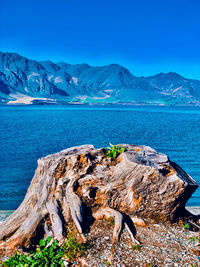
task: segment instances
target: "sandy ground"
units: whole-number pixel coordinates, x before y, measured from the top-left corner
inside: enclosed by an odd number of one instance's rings
[[[19,94],[15,94],[11,95],[13,94],[9,95],[14,98],[15,98],[15,100],[11,100],[7,103],[8,105],[21,104],[27,104],[25,105],[33,104],[33,101],[37,100],[44,101],[48,101],[55,102],[55,100],[53,99],[44,98],[40,98],[28,96],[18,93]]]

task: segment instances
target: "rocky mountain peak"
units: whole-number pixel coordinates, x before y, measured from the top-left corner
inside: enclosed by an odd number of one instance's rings
[[[143,104],[162,103],[173,105],[178,104],[190,104],[200,105],[200,81],[196,80],[187,79],[174,72],[164,73],[160,73],[156,75],[148,77],[135,77],[127,68],[115,63],[109,65],[93,67],[85,63],[79,64],[68,64],[64,62],[56,63],[48,60],[39,62],[35,60],[32,60],[15,53],[7,53],[0,52],[0,103],[8,103],[17,101],[21,103],[19,98],[28,96],[34,100],[35,98],[44,99],[52,99],[57,103],[79,102],[90,103],[104,103],[123,102]]]

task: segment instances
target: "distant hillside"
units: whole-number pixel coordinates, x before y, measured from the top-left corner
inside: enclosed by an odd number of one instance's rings
[[[166,74],[162,73],[149,77],[137,77],[131,74],[129,70],[117,64],[113,64],[106,66],[94,67],[84,63],[82,64],[73,65],[62,62],[56,64],[50,61],[37,61],[28,59],[15,53],[4,53],[0,52],[0,103],[16,104],[17,103],[36,104],[41,103],[64,104],[69,102],[92,103],[122,103],[145,104],[187,105],[200,105],[200,81],[185,78],[176,73],[172,72]]]

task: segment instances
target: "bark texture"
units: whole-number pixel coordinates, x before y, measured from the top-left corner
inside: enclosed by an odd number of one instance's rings
[[[37,168],[24,200],[16,211],[1,224],[0,229],[0,251],[13,251],[19,247],[29,247],[38,238],[43,238],[50,235],[55,239],[62,243],[66,235],[66,227],[70,220],[73,221],[83,240],[85,240],[84,232],[91,222],[96,219],[113,217],[115,221],[115,225],[113,233],[113,242],[118,240],[122,227],[126,227],[133,242],[140,243],[135,239],[134,232],[134,223],[146,224],[140,219],[158,222],[173,221],[184,214],[186,203],[198,186],[196,182],[184,171],[176,164],[170,161],[166,155],[157,152],[152,148],[145,146],[124,145],[125,151],[114,159],[105,157],[105,149],[96,149],[91,145],[86,145],[70,148],[49,156],[39,159]]]

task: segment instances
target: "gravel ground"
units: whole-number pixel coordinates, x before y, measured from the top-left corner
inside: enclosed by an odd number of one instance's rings
[[[177,225],[173,225],[173,226],[161,224],[148,225],[148,227],[136,227],[137,232],[137,236],[140,240],[143,246],[138,250],[132,246],[129,235],[126,231],[123,231],[119,243],[113,246],[111,243],[113,226],[103,219],[94,223],[87,237],[88,241],[90,241],[93,246],[89,251],[85,259],[89,266],[95,267],[106,266],[115,266],[119,267],[126,266],[142,266],[147,267],[152,265],[155,266],[191,266],[200,266],[200,257],[194,254],[194,251],[198,250],[198,241],[193,239],[198,238],[198,232],[189,231],[184,229]],[[79,266],[77,262],[74,266]]]
[[[122,266],[145,267],[153,266],[162,267],[174,267],[178,266],[183,267],[185,266],[190,267],[200,267],[200,248],[198,238],[200,233],[187,230],[176,224],[172,225],[166,224],[154,224],[143,227],[136,226],[137,237],[141,242],[142,248],[134,247],[126,230],[123,230],[118,244],[112,245],[111,243],[113,227],[115,227],[106,220],[98,220],[100,221],[95,221],[86,237],[92,246],[88,251],[86,256],[74,262],[73,266],[85,266],[96,267],[109,266],[124,267]],[[69,266],[66,262],[66,266]]]

